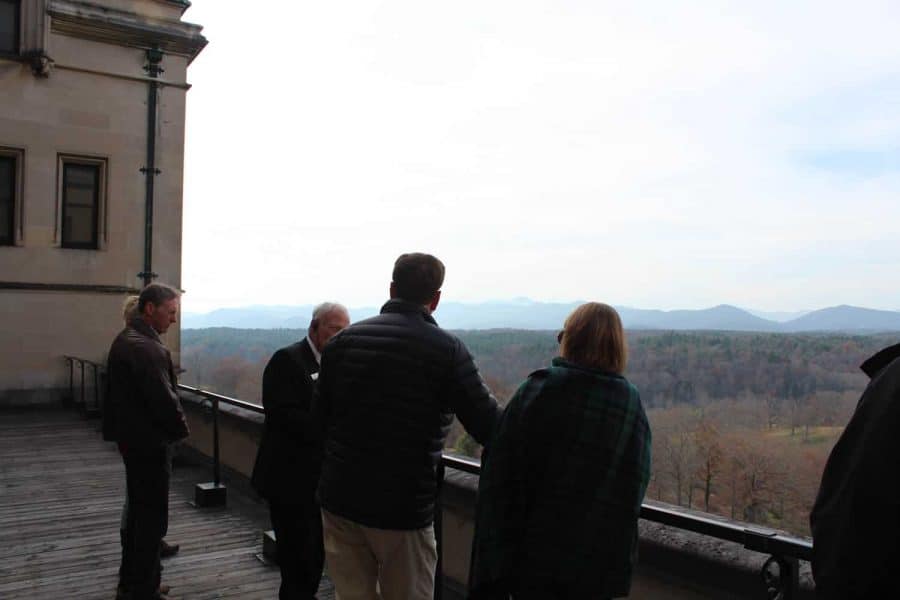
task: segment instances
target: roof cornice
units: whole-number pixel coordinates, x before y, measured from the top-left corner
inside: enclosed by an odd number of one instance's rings
[[[167,53],[186,56],[191,62],[209,42],[201,33],[202,26],[176,20],[162,19],[119,10],[79,0],[50,0],[47,11],[51,18],[51,31],[58,33],[95,41],[145,49],[156,47]],[[166,3],[182,5],[186,3],[166,0]]]
[[[188,0],[153,0],[159,3],[177,7],[181,9],[181,15],[193,4]]]

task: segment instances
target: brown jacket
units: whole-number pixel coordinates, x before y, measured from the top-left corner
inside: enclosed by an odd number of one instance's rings
[[[103,409],[103,431],[105,439],[123,444],[130,450],[155,450],[187,437],[189,432],[177,392],[175,375],[169,350],[164,346],[155,330],[140,318],[136,318],[116,337],[110,349],[107,362],[107,392]]]

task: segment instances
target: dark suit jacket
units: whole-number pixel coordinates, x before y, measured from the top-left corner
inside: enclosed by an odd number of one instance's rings
[[[315,424],[310,409],[315,383],[312,376],[318,372],[318,366],[308,341],[304,340],[277,351],[266,366],[263,377],[262,400],[266,416],[264,429],[251,481],[255,490],[267,500],[282,503],[305,503],[312,500],[319,477],[322,459],[322,428]]]

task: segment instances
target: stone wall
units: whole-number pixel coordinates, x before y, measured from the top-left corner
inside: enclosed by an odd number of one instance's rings
[[[102,363],[112,339],[122,326],[121,306],[126,296],[143,285],[138,275],[143,269],[145,209],[145,177],[141,170],[147,163],[148,82],[146,71],[146,40],[137,39],[135,31],[151,40],[155,34],[174,47],[197,52],[205,44],[198,27],[179,21],[184,4],[166,0],[59,0],[27,0],[23,5],[23,55],[0,57],[0,152],[15,155],[19,169],[15,245],[0,247],[0,312],[6,317],[0,337],[5,359],[0,366],[0,404],[13,397],[53,397],[35,390],[57,390],[66,377],[64,353]],[[160,282],[181,286],[182,195],[187,67],[192,55],[164,52],[158,97],[156,140],[156,166],[160,171],[155,180],[152,267]],[[97,229],[98,249],[61,248],[61,161],[64,155],[103,161]],[[176,326],[164,339],[179,364],[180,333]],[[47,70],[37,75],[27,53],[35,51],[46,57]]]

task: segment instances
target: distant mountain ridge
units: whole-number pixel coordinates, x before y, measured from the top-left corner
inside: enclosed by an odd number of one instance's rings
[[[749,332],[800,332],[833,331],[866,333],[900,331],[900,312],[879,310],[843,305],[812,311],[782,322],[761,317],[748,310],[729,305],[721,305],[710,308],[695,310],[659,310],[616,307],[627,329],[697,330],[715,330]],[[582,302],[558,303],[537,302],[526,299],[517,299],[510,301],[475,303],[442,302],[434,316],[447,329],[560,329],[567,315]],[[182,328],[189,329],[228,327],[247,329],[302,329],[307,327],[313,309],[312,305],[294,306],[255,306],[219,309],[206,314],[183,313]],[[378,307],[350,308],[352,322],[378,314]]]
[[[845,305],[841,305],[812,312],[788,323],[793,331],[809,331],[832,330],[844,331],[863,330],[896,331],[900,330],[900,312],[869,309]]]

